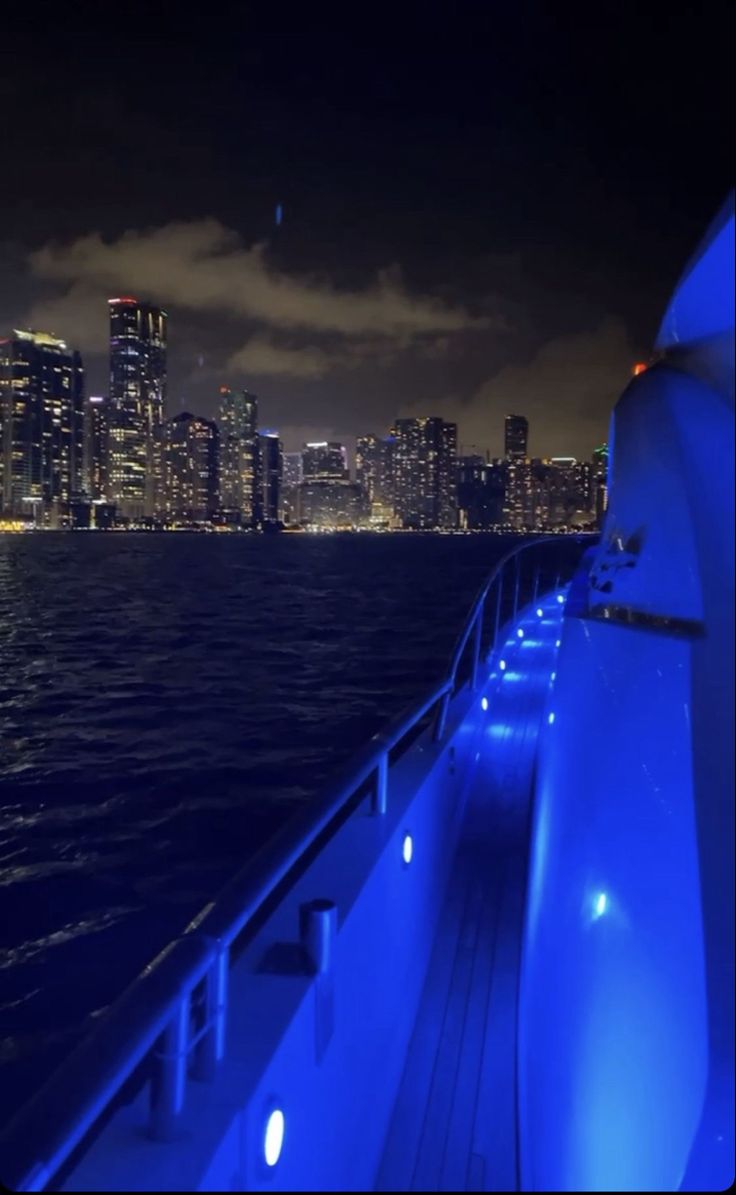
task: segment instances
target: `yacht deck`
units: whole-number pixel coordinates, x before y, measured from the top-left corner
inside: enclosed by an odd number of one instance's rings
[[[506,644],[507,669],[493,671],[486,692],[489,702],[486,758],[479,761],[476,785],[471,795],[376,1184],[378,1190],[518,1190],[516,1115],[516,1016],[522,922],[525,897],[530,803],[537,732],[546,707],[561,626],[562,607],[553,595],[547,597],[519,624],[525,635]]]

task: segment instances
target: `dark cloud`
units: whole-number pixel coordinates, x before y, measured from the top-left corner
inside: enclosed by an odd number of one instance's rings
[[[593,331],[561,336],[544,343],[527,363],[505,366],[483,383],[469,399],[450,397],[442,402],[442,414],[458,422],[461,443],[489,448],[493,455],[502,455],[503,417],[509,413],[525,414],[530,424],[530,452],[536,456],[575,455],[588,458],[593,447],[607,438],[609,412],[630,379],[633,351],[628,331],[621,319],[607,318]],[[407,403],[403,413],[419,414],[419,408],[416,403]]]
[[[326,280],[300,277],[276,269],[270,262],[265,243],[245,247],[236,233],[213,219],[189,223],[176,223],[143,232],[130,231],[110,242],[93,233],[65,245],[49,244],[30,254],[30,266],[36,277],[72,285],[65,297],[55,300],[54,318],[63,326],[67,305],[70,319],[76,319],[80,304],[85,304],[93,291],[107,298],[111,292],[140,292],[163,303],[174,303],[183,310],[224,313],[262,322],[270,327],[350,336],[373,335],[410,338],[430,334],[457,332],[486,326],[486,320],[427,296],[412,296],[403,288],[398,267],[382,270],[370,286],[357,290],[338,290]]]
[[[101,8],[102,30],[70,13],[62,25],[13,34],[11,16],[0,39],[0,95],[5,101],[4,149],[13,169],[0,193],[0,230],[15,243],[0,253],[0,331],[28,322],[65,336],[83,351],[92,392],[107,386],[107,298],[120,290],[162,302],[170,313],[169,406],[216,414],[218,384],[247,385],[259,394],[264,423],[315,437],[384,430],[401,410],[457,417],[463,440],[499,451],[503,414],[512,405],[530,416],[534,451],[587,453],[599,438],[634,359],[646,353],[674,281],[733,180],[733,4],[716,0],[701,14],[684,6],[597,4],[567,15],[556,5],[485,5],[456,22],[424,13],[420,27],[397,11],[389,34],[369,21],[358,39],[314,25],[261,32],[239,8],[224,22],[167,25],[157,37],[151,12],[142,26]],[[275,203],[285,207],[282,226],[274,228]],[[58,87],[60,61],[73,86]]]
[[[311,379],[320,379],[347,361],[340,353],[330,353],[318,347],[291,347],[277,343],[267,336],[255,335],[228,359],[225,371],[230,375],[240,375],[260,377],[271,376]]]

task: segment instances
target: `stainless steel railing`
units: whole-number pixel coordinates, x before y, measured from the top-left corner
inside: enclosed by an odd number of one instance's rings
[[[14,1191],[40,1191],[50,1182],[145,1062],[150,1068],[150,1135],[163,1142],[174,1138],[185,1101],[188,1075],[203,1080],[213,1080],[226,1049],[226,1021],[232,945],[307,856],[336,831],[346,817],[369,792],[374,815],[387,813],[390,783],[390,754],[434,711],[434,740],[443,741],[451,698],[466,683],[477,688],[481,661],[492,656],[504,626],[515,618],[521,605],[569,578],[591,537],[551,537],[519,543],[498,562],[476,597],[455,646],[444,678],[423,698],[376,734],[319,801],[287,824],[157,958],[153,960],[105,1014],[96,1030],[77,1048],[0,1135],[0,1179]],[[472,641],[469,666],[464,674],[466,647]],[[544,562],[553,544],[556,559]]]

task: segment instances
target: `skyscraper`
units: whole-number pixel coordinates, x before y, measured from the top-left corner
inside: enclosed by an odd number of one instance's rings
[[[504,429],[504,451],[506,459],[517,460],[524,460],[528,454],[528,433],[529,427],[527,417],[516,415],[506,415]]]
[[[537,519],[538,494],[539,486],[534,465],[522,457],[512,457],[505,460],[506,481],[503,514],[503,522],[515,530],[531,529],[536,525]]]
[[[394,502],[394,454],[395,436],[391,435],[382,438],[374,435],[367,435],[356,439],[356,479],[364,488],[372,507],[377,506],[392,510]]]
[[[320,479],[347,479],[349,475],[347,461],[347,453],[344,445],[338,442],[321,442],[305,443],[302,452],[303,480]]]
[[[283,454],[282,509],[282,517],[285,524],[293,525],[299,522],[299,487],[303,478],[302,452],[293,452]]]
[[[605,443],[593,451],[593,457],[591,473],[591,500],[596,522],[598,526],[602,525],[608,503],[608,484],[609,448]]]
[[[104,396],[89,396],[84,406],[84,487],[91,499],[98,500],[107,496],[108,478],[109,420],[109,400]]]
[[[155,514],[161,486],[160,435],[164,414],[166,391],[167,314],[163,310],[129,297],[109,299],[110,329],[110,406],[108,483],[111,497],[121,515],[135,520]]]
[[[461,527],[474,530],[491,528],[502,523],[506,476],[506,463],[497,461],[487,462],[484,456],[473,454],[459,457],[457,464],[457,500],[459,520]]]
[[[328,530],[354,528],[362,526],[367,522],[368,512],[367,498],[362,486],[346,477],[305,477],[300,486],[299,506],[301,523],[308,526]]]
[[[303,479],[302,452],[283,453],[283,482],[284,486],[297,486]]]
[[[283,475],[283,458],[282,443],[276,432],[265,431],[259,434],[261,494],[260,507],[260,521],[264,524],[274,524],[282,520],[282,504],[281,495]]]
[[[227,387],[220,388],[220,504],[226,517],[245,526],[254,526],[258,519],[259,506],[258,398],[246,390],[234,391]]]
[[[176,520],[190,522],[202,522],[212,517],[218,505],[218,466],[219,432],[215,422],[183,412],[164,422],[161,435],[162,497],[160,504],[167,515]]]
[[[404,527],[418,529],[428,529],[438,527],[454,527],[456,523],[456,479],[457,425],[436,417],[415,419],[401,419],[397,421],[394,451],[395,510]]]
[[[18,517],[33,513],[35,519],[49,526],[63,526],[67,523],[72,495],[81,488],[83,471],[83,428],[84,374],[80,354],[68,348],[66,342],[43,332],[14,330],[12,338],[0,342],[0,499],[4,513]]]

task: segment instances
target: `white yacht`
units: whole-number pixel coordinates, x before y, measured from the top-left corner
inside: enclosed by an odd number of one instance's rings
[[[734,1179],[734,670],[734,216],[731,198],[683,275],[664,317],[650,366],[632,380],[612,413],[610,503],[600,540],[556,538],[520,544],[497,566],[473,606],[445,675],[424,700],[377,735],[318,804],[284,829],[111,1006],[87,1039],[5,1129],[0,1144],[0,1178],[20,1191],[463,1190],[494,1191],[725,1190]]]

